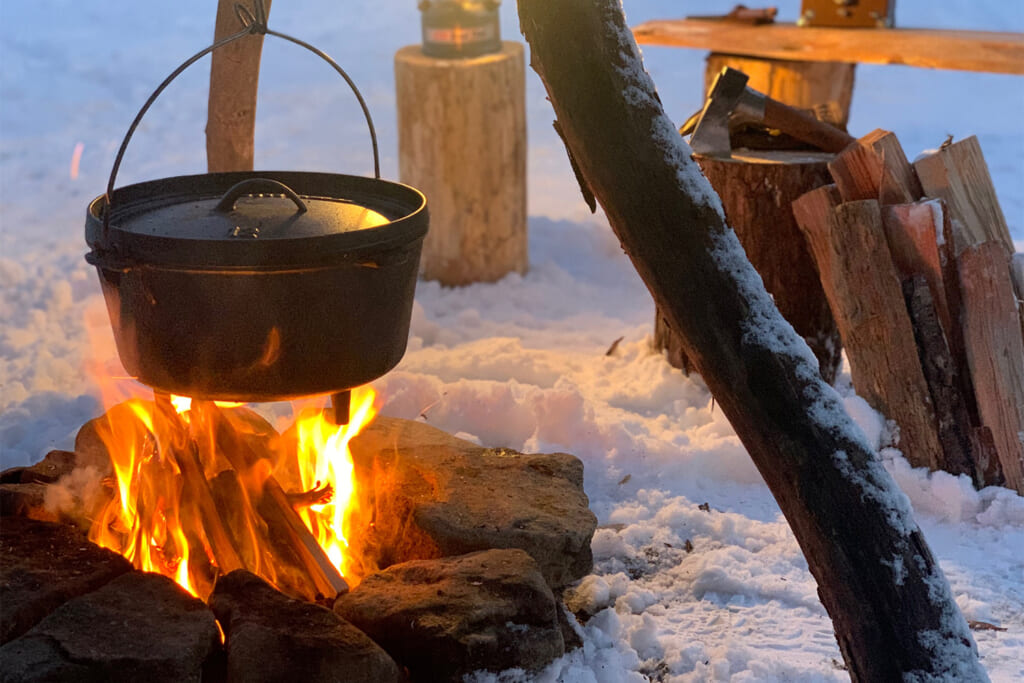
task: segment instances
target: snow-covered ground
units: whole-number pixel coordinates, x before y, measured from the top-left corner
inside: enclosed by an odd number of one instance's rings
[[[594,615],[584,627],[585,644],[532,681],[848,681],[827,617],[794,538],[749,458],[698,378],[686,379],[648,348],[654,305],[601,216],[590,216],[578,194],[538,79],[528,74],[530,272],[456,290],[420,282],[408,353],[399,368],[377,382],[388,415],[415,418],[425,410],[429,423],[497,447],[575,453],[586,463],[586,489],[601,525],[593,544],[597,566],[572,595],[573,606]],[[163,4],[130,1],[0,1],[0,468],[36,461],[50,448],[69,447],[79,425],[101,412],[96,386],[84,369],[90,359],[115,358],[96,276],[84,261],[83,218],[88,200],[102,192],[119,141],[144,98],[176,65],[211,41],[214,2],[194,0]],[[994,681],[1024,681],[1024,500],[1002,488],[975,492],[964,479],[912,470],[896,450],[881,449],[886,466],[906,493],[966,617],[1008,629],[974,632],[983,661]],[[941,143],[947,134],[979,136],[1018,250],[1024,246],[1024,81],[1019,77],[861,65],[850,127],[855,135],[880,127],[896,131],[910,156]],[[256,167],[370,173],[370,145],[356,105],[333,71],[303,51],[269,38],[264,53]],[[400,46],[418,41],[418,13],[412,0],[295,0],[274,4],[270,25],[322,47],[348,69],[369,100],[381,137],[384,177],[397,177],[392,56]],[[208,66],[202,62],[172,86],[149,114],[126,157],[119,183],[205,171],[204,130]],[[999,0],[899,1],[898,25],[1024,31],[1024,15],[1018,3]],[[702,53],[650,47],[644,57],[670,115],[680,121],[700,105]],[[729,10],[729,1],[624,0],[630,22]],[[846,376],[839,381],[852,415],[877,445],[883,420],[849,390]],[[505,38],[519,39],[513,2],[502,8]],[[782,18],[795,17],[798,1],[779,3]],[[617,337],[625,337],[612,356],[604,353]],[[71,160],[81,144],[77,175]]]

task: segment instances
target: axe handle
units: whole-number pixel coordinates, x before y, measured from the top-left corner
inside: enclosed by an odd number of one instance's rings
[[[766,97],[763,122],[769,127],[776,128],[789,135],[817,147],[823,151],[838,153],[857,140],[838,128],[820,120],[805,112]]]

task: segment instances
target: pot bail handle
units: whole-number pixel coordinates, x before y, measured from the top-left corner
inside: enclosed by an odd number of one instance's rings
[[[264,0],[253,0],[253,10],[237,2],[234,10],[244,28],[237,33],[218,41],[189,58],[165,79],[149,97],[132,122],[120,146],[111,171],[105,195],[106,199],[103,223],[103,240],[106,241],[109,231],[112,198],[117,174],[128,145],[141,120],[159,96],[170,84],[173,80],[194,63],[207,54],[223,46],[249,35],[273,35],[298,45],[320,57],[330,65],[347,83],[356,97],[365,117],[371,139],[374,165],[374,178],[380,180],[380,164],[378,142],[372,118],[365,100],[352,79],[342,67],[324,52],[304,41],[268,28]]]
[[[237,200],[244,195],[249,195],[254,193],[269,194],[282,194],[295,203],[299,214],[307,212],[307,207],[305,203],[297,193],[285,184],[269,178],[250,178],[237,183],[226,191],[213,210],[217,212],[228,213],[234,210]]]

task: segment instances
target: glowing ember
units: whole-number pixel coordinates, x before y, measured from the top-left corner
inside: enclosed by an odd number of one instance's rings
[[[196,596],[207,597],[217,576],[243,566],[291,594],[311,599],[329,592],[334,581],[324,575],[322,562],[328,562],[345,575],[347,538],[346,514],[354,498],[353,464],[347,444],[375,415],[373,390],[365,388],[353,391],[350,424],[338,427],[327,420],[323,408],[305,412],[282,437],[254,412],[237,404],[214,403],[175,396],[150,401],[135,397],[112,406],[97,424],[97,432],[110,454],[114,472],[111,501],[93,521],[89,537],[95,542],[124,555],[139,569],[168,575]],[[294,490],[284,492],[278,481],[291,483]]]

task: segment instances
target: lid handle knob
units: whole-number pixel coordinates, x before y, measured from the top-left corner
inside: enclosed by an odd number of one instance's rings
[[[226,191],[213,210],[217,212],[226,213],[233,211],[237,201],[241,196],[256,194],[282,194],[293,201],[296,205],[300,214],[307,212],[307,206],[298,194],[288,186],[278,181],[267,178],[250,178],[237,183]]]

